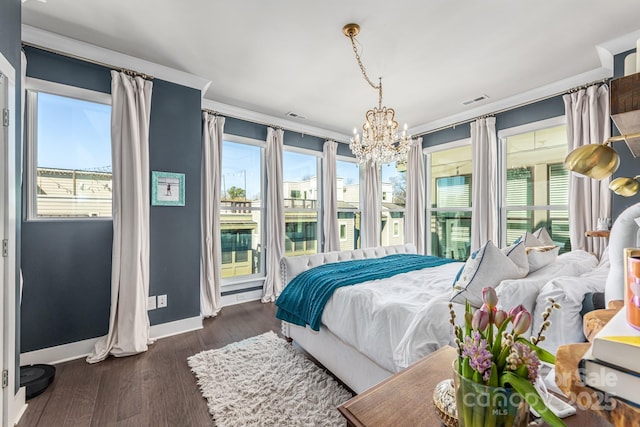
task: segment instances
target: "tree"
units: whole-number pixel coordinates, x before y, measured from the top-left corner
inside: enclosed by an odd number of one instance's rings
[[[406,172],[402,172],[397,175],[390,178],[393,188],[393,203],[404,206],[406,202]]]
[[[244,189],[233,186],[227,190],[227,195],[229,199],[234,200],[246,200],[246,196],[245,191]]]

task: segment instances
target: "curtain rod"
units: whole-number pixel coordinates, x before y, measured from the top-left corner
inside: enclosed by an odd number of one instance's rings
[[[146,80],[154,80],[154,77],[151,75],[117,66],[110,64],[87,58],[82,57],[68,53],[35,44],[27,42],[22,42],[22,46],[25,46],[35,48],[60,55],[69,58],[74,59],[108,68],[118,70],[132,77],[140,77]]]
[[[582,85],[566,90],[525,102],[512,106],[501,109],[491,113],[457,122],[434,129],[418,134],[412,136],[412,138],[416,138],[443,130],[457,127],[457,126],[473,122],[475,120],[494,116],[501,113],[519,108],[562,95],[575,92],[593,85],[606,83],[611,79],[606,78],[600,79],[587,84]]]

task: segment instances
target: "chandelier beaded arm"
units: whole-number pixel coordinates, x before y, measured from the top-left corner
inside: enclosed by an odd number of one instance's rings
[[[382,106],[382,80],[380,76],[378,85],[374,84],[368,76],[357,49],[354,38],[359,34],[360,28],[358,24],[348,24],[343,27],[343,33],[350,39],[357,62],[364,78],[371,87],[378,91],[378,106],[366,111],[366,120],[362,127],[362,136],[355,130],[349,145],[351,150],[360,163],[371,160],[378,164],[405,160],[411,144],[411,136],[407,134],[406,127],[400,136],[397,135],[398,123],[395,119],[395,109]]]

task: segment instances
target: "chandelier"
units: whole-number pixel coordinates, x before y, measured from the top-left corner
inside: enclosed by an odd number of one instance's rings
[[[354,40],[360,31],[360,25],[353,23],[343,26],[343,33],[350,39],[355,56],[364,78],[371,87],[378,91],[378,106],[367,111],[365,115],[366,120],[362,126],[362,136],[355,128],[353,137],[350,141],[349,147],[360,163],[370,160],[378,164],[405,160],[411,143],[411,136],[407,134],[407,125],[405,124],[402,134],[398,136],[398,123],[395,119],[395,109],[382,106],[382,78],[380,77],[377,86],[370,80],[363,65]]]

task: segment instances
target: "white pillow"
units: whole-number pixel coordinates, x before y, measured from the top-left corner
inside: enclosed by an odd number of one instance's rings
[[[546,246],[527,247],[526,249],[529,265],[529,272],[534,272],[554,262],[558,256],[560,248],[557,246],[554,247]]]
[[[597,258],[593,255],[581,250],[577,250],[559,255],[555,262],[530,274],[526,277],[521,279],[513,279],[503,280],[496,289],[500,307],[507,311],[521,303],[529,312],[533,314],[535,309],[537,299],[540,291],[549,281],[555,277],[564,276],[577,276],[589,272],[595,268],[598,264]]]
[[[501,250],[516,266],[518,271],[519,277],[525,277],[529,273],[530,269],[528,257],[526,251],[526,245],[521,242],[516,242],[510,246]]]
[[[555,243],[552,239],[550,235],[545,227],[541,227],[532,233],[534,237],[536,237],[541,244],[546,246],[547,245],[555,245]]]
[[[521,278],[527,275],[528,267],[523,266],[526,257],[523,242],[519,242],[503,250],[499,249],[489,240],[485,245],[471,255],[455,279],[451,301],[464,304],[466,300],[474,307],[480,307],[482,303],[482,287],[496,287],[503,280]]]
[[[543,334],[546,339],[538,344],[554,354],[560,345],[586,341],[583,332],[583,321],[580,313],[582,309],[582,303],[586,294],[592,292],[604,292],[606,281],[609,271],[609,264],[603,264],[593,270],[576,277],[557,277],[549,281],[541,290],[537,297],[533,314],[532,334],[537,335],[542,325],[543,320],[542,316],[545,310],[549,306],[548,297],[553,298],[562,308],[553,310],[548,320],[552,323]]]
[[[515,242],[524,241],[526,249],[529,265],[529,273],[533,272],[541,268],[554,262],[558,255],[559,251],[559,247],[554,245],[545,228],[540,228],[533,233],[527,232]],[[535,233],[541,236],[541,238],[536,237]]]

